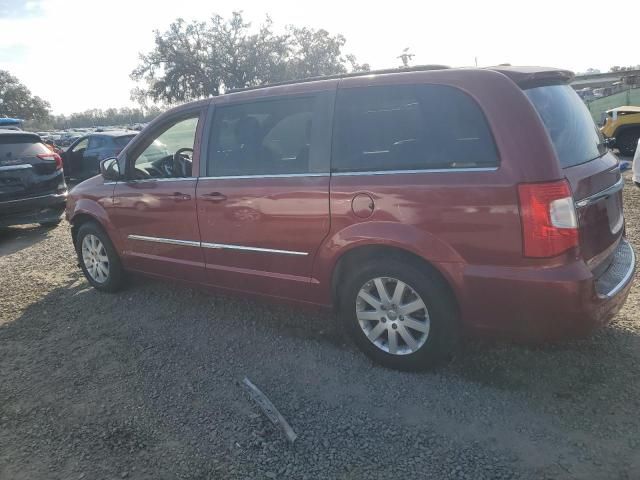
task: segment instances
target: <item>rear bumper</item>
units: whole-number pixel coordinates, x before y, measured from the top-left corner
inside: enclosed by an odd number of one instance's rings
[[[54,193],[27,198],[0,202],[0,226],[7,226],[34,223],[51,222],[59,220],[64,212],[67,196],[67,191],[59,193]]]
[[[613,263],[599,278],[595,279],[585,263],[581,261],[558,267],[542,269],[521,268],[469,267],[464,275],[464,287],[461,302],[462,321],[470,330],[525,341],[546,341],[586,335],[601,326],[608,324],[623,306],[632,285],[635,269],[635,255],[630,245],[623,239],[615,252]]]

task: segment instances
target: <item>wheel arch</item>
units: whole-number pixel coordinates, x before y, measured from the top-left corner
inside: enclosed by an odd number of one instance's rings
[[[407,249],[401,247],[384,244],[366,244],[355,246],[343,252],[338,258],[332,271],[331,280],[331,300],[335,309],[340,303],[340,288],[341,282],[345,277],[350,268],[355,266],[373,258],[390,258],[417,266],[421,269],[428,271],[437,277],[449,293],[450,298],[456,309],[460,312],[460,306],[459,299],[453,286],[453,280],[448,273],[443,272],[432,262],[426,259],[420,255]]]
[[[79,228],[85,223],[93,221],[105,231],[113,243],[117,251],[120,251],[120,240],[117,235],[114,235],[114,229],[113,229],[107,213],[102,206],[95,202],[85,199],[81,199],[75,206],[73,213],[68,220],[71,225],[71,232],[73,243],[75,245]]]
[[[72,240],[75,247],[77,239],[78,232],[81,226],[89,222],[93,222],[101,225],[97,218],[87,213],[80,213],[75,215],[71,221],[71,232]]]

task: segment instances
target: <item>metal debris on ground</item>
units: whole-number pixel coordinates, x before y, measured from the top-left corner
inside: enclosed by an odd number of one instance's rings
[[[243,381],[251,397],[263,411],[269,420],[275,425],[280,425],[288,440],[292,443],[296,440],[297,435],[293,430],[286,420],[263,392],[258,389],[246,376]]]

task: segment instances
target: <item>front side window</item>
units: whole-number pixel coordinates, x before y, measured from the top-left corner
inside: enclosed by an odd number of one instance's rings
[[[491,132],[484,116],[477,104],[467,95],[461,91],[451,87],[436,85],[401,85],[397,86],[377,86],[339,90],[336,102],[332,170],[338,172],[443,169],[494,167],[498,166],[498,156]]]
[[[89,142],[89,138],[85,138],[81,140],[73,147],[72,152],[74,153],[78,152],[87,148]]]
[[[175,178],[193,177],[192,160],[195,138],[198,122],[198,115],[174,122],[157,135],[149,145],[135,158],[132,175],[134,179]]]
[[[309,160],[310,156],[312,124],[315,101],[314,97],[283,99],[217,107],[214,120],[207,174],[213,176],[233,176],[287,174],[302,174],[310,172]]]

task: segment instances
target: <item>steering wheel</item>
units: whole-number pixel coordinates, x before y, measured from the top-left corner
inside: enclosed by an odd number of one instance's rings
[[[191,171],[186,168],[191,166],[191,160],[185,155],[182,154],[190,151],[192,155],[194,151],[192,147],[191,149],[187,147],[178,149],[173,156],[173,171],[174,175],[181,177],[187,177],[191,175]]]

